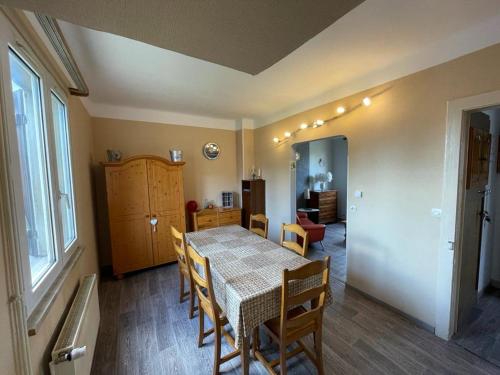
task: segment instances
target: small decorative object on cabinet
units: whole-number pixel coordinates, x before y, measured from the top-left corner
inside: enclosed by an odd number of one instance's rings
[[[109,149],[108,151],[107,149],[107,158],[108,162],[116,162],[121,160],[122,156],[121,152],[118,150],[113,150]]]
[[[229,225],[241,225],[241,208],[230,208],[226,209],[222,208],[207,208],[190,214],[190,228],[195,231]]]
[[[182,150],[171,149],[172,150],[169,150],[171,162],[181,162],[182,160],[183,154]]]
[[[171,225],[181,232],[185,232],[185,214],[182,169],[184,162],[173,162],[157,156],[135,156],[120,162],[103,163],[105,169],[113,270],[115,276],[122,277],[124,273],[161,264],[176,261],[176,255],[171,239],[170,227]]]
[[[337,221],[337,190],[329,190],[325,191],[310,191],[310,199],[308,200],[309,208],[319,209],[319,223],[329,223]]]
[[[259,179],[254,180],[242,180],[242,226],[248,229],[250,222],[250,215],[257,214],[265,214],[265,180]]]
[[[233,198],[233,192],[222,192],[222,207],[225,208],[233,208],[234,201]]]

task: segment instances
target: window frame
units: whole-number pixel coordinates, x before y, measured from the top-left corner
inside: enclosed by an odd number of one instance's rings
[[[17,255],[21,266],[24,300],[27,316],[31,314],[63,270],[65,265],[80,245],[77,194],[75,190],[74,162],[68,100],[67,94],[57,83],[53,76],[40,61],[30,47],[24,42],[18,43],[21,39],[13,28],[8,27],[8,32],[0,36],[0,93],[3,98],[5,124],[7,137],[9,160],[9,182],[13,195],[11,199],[13,204],[12,218],[15,230],[15,237],[19,251]],[[11,51],[38,76],[40,84],[40,104],[41,116],[44,138],[44,160],[47,170],[49,204],[55,256],[55,262],[46,270],[44,274],[36,284],[32,286],[26,227],[24,213],[24,202],[22,190],[21,169],[16,128],[14,103],[12,93],[12,86],[10,66],[10,55]],[[57,161],[54,117],[52,113],[52,95],[56,96],[59,101],[64,105],[67,131],[67,144],[70,161],[69,162],[75,236],[71,244],[65,250],[60,201],[62,197],[59,192],[58,165]]]
[[[57,201],[57,208],[59,213],[58,217],[60,232],[60,242],[63,259],[65,263],[67,260],[76,249],[76,244],[78,240],[77,207],[77,203],[75,191],[73,158],[71,138],[72,139],[71,129],[69,121],[69,114],[67,97],[61,92],[57,85],[53,82],[47,93],[47,105],[50,105],[50,123],[51,135],[50,139],[53,144],[52,156],[53,160],[55,177],[58,184],[57,187],[57,191],[54,191]],[[64,107],[65,124],[67,132],[67,138],[66,140],[68,149],[69,161],[68,165],[70,170],[71,200],[73,207],[73,216],[75,236],[73,240],[68,247],[65,247],[64,240],[64,234],[62,222],[62,216],[60,213],[61,195],[59,191],[59,178],[57,172],[58,165],[57,160],[57,155],[55,129],[54,116],[52,112],[52,95],[54,95]]]

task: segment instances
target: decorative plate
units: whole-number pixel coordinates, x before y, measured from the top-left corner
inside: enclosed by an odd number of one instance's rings
[[[203,153],[206,158],[210,160],[214,160],[218,158],[220,154],[220,149],[219,145],[215,143],[209,142],[204,145],[203,149]]]

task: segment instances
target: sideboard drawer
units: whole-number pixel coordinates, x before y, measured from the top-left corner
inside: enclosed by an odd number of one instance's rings
[[[205,209],[191,214],[190,227],[192,231],[196,231],[228,225],[241,225],[241,209],[237,208],[228,209],[218,208],[212,209]]]
[[[223,226],[224,225],[241,225],[241,212],[238,208],[238,210],[224,211],[219,212],[219,225]]]

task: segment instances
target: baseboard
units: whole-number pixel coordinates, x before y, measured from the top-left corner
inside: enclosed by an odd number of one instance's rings
[[[361,294],[365,297],[379,304],[400,315],[404,317],[414,324],[418,327],[424,329],[430,333],[435,334],[435,327],[432,326],[424,322],[419,319],[412,316],[383,301],[347,283],[346,284],[347,287],[352,289]]]

